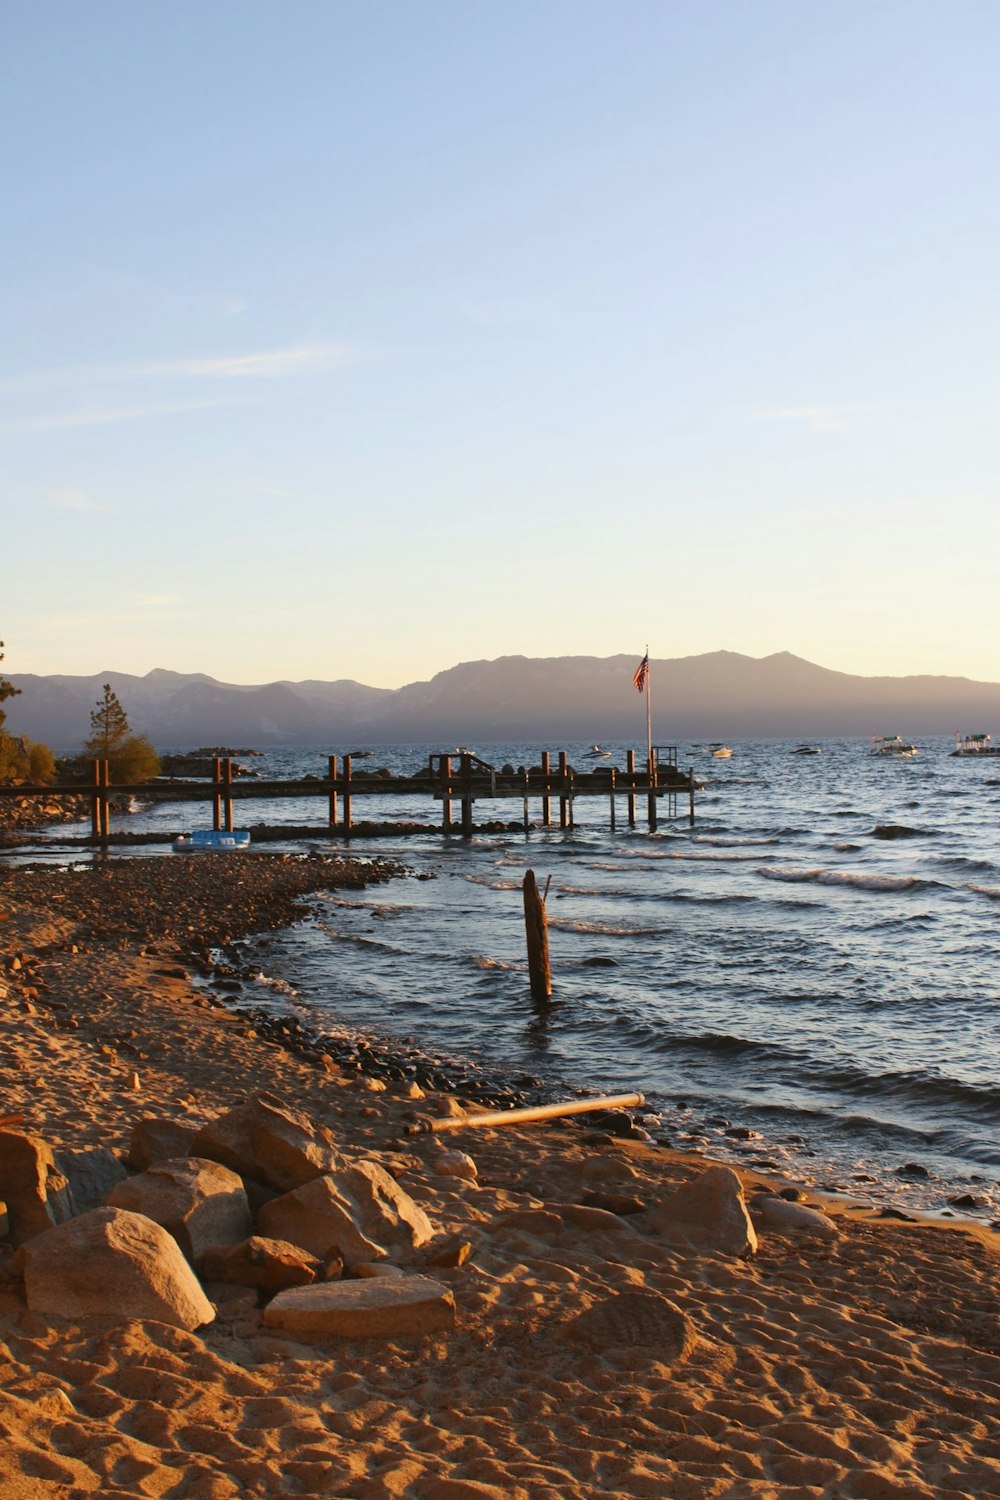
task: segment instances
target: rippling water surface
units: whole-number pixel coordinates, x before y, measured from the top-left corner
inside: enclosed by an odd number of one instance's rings
[[[417,877],[322,900],[319,914],[259,951],[264,969],[284,977],[317,1020],[398,1037],[566,1084],[643,1090],[680,1146],[704,1136],[713,1151],[775,1162],[792,1172],[903,1206],[943,1206],[952,1195],[971,1194],[987,1216],[1000,1213],[1000,1010],[998,1003],[997,925],[1000,920],[1000,759],[952,759],[949,740],[924,741],[913,761],[874,758],[866,741],[826,741],[819,755],[798,756],[789,742],[736,743],[731,761],[714,760],[704,747],[681,745],[679,759],[704,781],[690,828],[685,797],[656,833],[626,827],[624,798],[612,834],[606,798],[576,800],[576,828],[444,838],[440,834],[353,842],[355,852],[398,857]],[[550,946],[555,989],[552,1005],[538,1008],[528,994],[520,882],[529,867],[549,890]],[[318,823],[321,802],[238,803],[240,823]],[[252,763],[269,775],[325,774],[323,752],[280,751]],[[429,802],[358,799],[354,817],[432,819]],[[427,746],[377,749],[365,765],[406,773],[426,764]],[[496,766],[536,764],[540,746],[476,745],[476,753]],[[132,819],[129,826],[175,826],[193,811],[173,806]],[[476,803],[476,820],[520,818],[521,803]],[[753,1128],[760,1137],[741,1144],[724,1134],[728,1124]],[[568,746],[571,761],[580,771],[594,767],[585,746]],[[624,746],[609,745],[614,757],[598,763],[625,766]],[[872,835],[889,824],[898,830],[891,840]]]

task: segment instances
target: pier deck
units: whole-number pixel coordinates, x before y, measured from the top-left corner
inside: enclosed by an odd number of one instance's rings
[[[231,758],[215,757],[212,779],[158,778],[149,782],[111,785],[107,761],[92,761],[90,782],[58,785],[0,785],[0,797],[41,797],[50,802],[83,798],[90,801],[93,843],[109,842],[111,799],[127,795],[149,802],[212,802],[214,829],[234,829],[234,803],[249,800],[323,798],[327,805],[327,825],[331,832],[349,836],[354,823],[354,805],[358,799],[423,798],[442,804],[441,832],[472,834],[475,802],[515,800],[522,804],[522,823],[526,831],[531,827],[530,802],[540,803],[540,827],[554,827],[552,804],[556,803],[560,828],[574,827],[573,804],[578,797],[607,799],[612,830],[616,826],[618,801],[624,796],[629,826],[636,826],[636,800],[646,800],[646,820],[651,831],[657,827],[658,806],[666,798],[667,816],[676,817],[678,795],[687,798],[689,822],[694,823],[695,776],[678,770],[674,746],[655,746],[651,764],[636,765],[636,751],[627,751],[625,768],[603,765],[581,772],[569,764],[566,752],[558,752],[555,765],[549,752],[542,752],[539,766],[497,769],[470,753],[430,755],[426,771],[403,777],[383,771],[355,770],[352,757],[327,756],[326,775],[293,779],[234,778]]]

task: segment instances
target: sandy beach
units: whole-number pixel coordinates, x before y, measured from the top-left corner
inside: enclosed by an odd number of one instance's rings
[[[429,1217],[434,1235],[400,1270],[432,1275],[454,1298],[454,1326],[420,1336],[297,1336],[265,1324],[264,1298],[250,1287],[205,1281],[215,1320],[194,1330],[106,1314],[70,1319],[28,1308],[20,1257],[0,1240],[0,1498],[8,1500],[105,1495],[220,1500],[244,1496],[342,1496],[365,1500],[589,1500],[599,1496],[785,1500],[980,1500],[1000,1494],[1000,1236],[983,1227],[891,1221],[802,1194],[834,1223],[823,1230],[771,1223],[757,1194],[796,1187],[752,1171],[740,1174],[758,1240],[754,1253],[732,1255],[671,1233],[662,1210],[681,1186],[701,1180],[707,1160],[588,1127],[586,1117],[483,1130],[459,1122],[441,1134],[407,1134],[416,1119],[459,1118],[469,1103],[283,1047],[193,982],[208,950],[245,932],[283,926],[315,891],[364,878],[352,862],[259,855],[120,861],[76,870],[0,867],[0,1117],[19,1116],[5,1127],[71,1150],[102,1145],[124,1157],[137,1121],[154,1117],[196,1128],[265,1093],[329,1131],[344,1156],[378,1162]],[[468,1153],[476,1179],[442,1174],[444,1149]]]

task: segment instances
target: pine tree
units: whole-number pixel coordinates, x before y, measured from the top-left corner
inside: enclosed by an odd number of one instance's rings
[[[5,678],[0,677],[0,703],[2,703],[11,697],[19,694],[21,690],[14,687],[14,685]],[[6,718],[5,712],[0,708],[0,728],[2,728]],[[0,661],[2,661],[4,656],[4,643],[0,640]]]
[[[85,742],[84,749],[86,754],[101,759],[107,759],[124,744],[129,735],[129,723],[124,709],[110,685],[106,683],[103,688],[104,695],[90,715],[91,733]]]

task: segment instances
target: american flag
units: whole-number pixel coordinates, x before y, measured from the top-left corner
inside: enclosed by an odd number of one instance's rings
[[[644,692],[649,671],[649,661],[647,653],[642,660],[636,669],[632,680],[634,686],[639,693]]]

